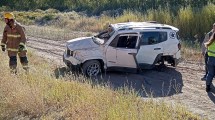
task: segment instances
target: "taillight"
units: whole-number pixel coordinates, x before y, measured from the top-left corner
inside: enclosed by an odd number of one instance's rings
[[[182,44],[178,43],[178,49],[181,50],[181,45]]]

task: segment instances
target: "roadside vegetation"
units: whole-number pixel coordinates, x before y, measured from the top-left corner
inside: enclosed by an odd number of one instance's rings
[[[20,64],[18,64],[18,75],[11,75],[9,71],[8,62],[8,58],[5,57],[6,53],[0,53],[0,60],[1,58],[0,67],[2,68],[0,74],[0,119],[48,119],[94,119],[98,120],[111,119],[135,120],[139,119],[150,120],[156,119],[175,120],[173,119],[182,120],[200,120],[202,118],[186,110],[186,108],[179,104],[167,103],[163,101],[155,101],[149,98],[148,100],[144,100],[133,90],[126,87],[114,90],[106,83],[100,83],[94,82],[80,75],[76,75],[70,72],[65,72],[63,76],[59,76],[59,72],[64,68],[59,69],[59,66],[55,66],[30,52],[28,56],[31,62],[30,68],[30,73],[26,75]]]
[[[6,11],[23,10],[27,10],[27,12],[15,12],[18,21],[27,25],[51,25],[60,28],[71,30],[79,31],[96,32],[100,31],[107,22],[113,23],[131,21],[156,21],[160,23],[164,23],[172,25],[178,27],[180,30],[180,35],[182,39],[190,40],[194,40],[198,39],[199,42],[201,42],[204,36],[210,29],[215,20],[215,6],[213,2],[208,0],[204,1],[188,0],[180,0],[174,1],[170,0],[166,0],[166,2],[158,3],[161,1],[155,1],[151,0],[147,1],[141,1],[137,0],[136,2],[126,1],[122,0],[118,1],[105,1],[107,2],[102,1],[97,5],[95,1],[80,1],[72,3],[65,0],[61,1],[62,5],[55,1],[50,1],[46,0],[42,1],[38,1],[24,2],[26,9],[22,7],[17,6],[16,1],[7,0],[9,1],[0,2],[4,6],[0,7],[0,11],[4,12]],[[89,11],[97,8],[104,6],[104,8],[96,10],[101,14],[89,14],[94,12],[83,12],[84,10]],[[120,10],[114,10],[117,8],[123,8]],[[45,4],[47,2],[50,4]],[[63,11],[60,9],[63,8]],[[82,8],[80,9],[76,7]],[[137,6],[142,5],[144,6]],[[62,6],[59,8],[57,7]]]
[[[97,15],[110,10],[119,11],[129,9],[135,11],[140,11],[145,12],[145,11],[150,9],[167,8],[174,12],[178,11],[181,8],[190,6],[195,9],[201,8],[210,3],[215,4],[215,0],[94,0],[96,1],[88,0],[72,0],[74,1],[68,0],[55,1],[51,0],[26,0],[18,1],[10,0],[0,1],[0,6],[2,6],[0,10],[15,10],[24,11],[40,9],[44,10],[49,8],[53,8],[58,10],[61,11],[70,11],[74,10],[80,12],[78,11],[92,15]]]

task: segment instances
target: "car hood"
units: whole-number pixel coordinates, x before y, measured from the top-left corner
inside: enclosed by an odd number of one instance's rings
[[[94,43],[92,39],[92,37],[80,37],[82,38],[78,38],[67,41],[67,47],[71,50],[86,49],[94,48],[99,46],[99,45]]]

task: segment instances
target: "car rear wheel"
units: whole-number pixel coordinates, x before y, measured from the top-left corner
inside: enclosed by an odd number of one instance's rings
[[[87,76],[91,77],[92,76],[97,76],[101,71],[101,65],[99,61],[95,60],[89,60],[91,61],[86,61],[83,65],[82,69],[84,74]]]

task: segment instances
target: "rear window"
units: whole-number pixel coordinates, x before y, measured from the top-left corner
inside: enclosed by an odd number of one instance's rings
[[[163,42],[167,40],[167,32],[141,32],[140,43],[140,45],[150,45],[157,44]]]

